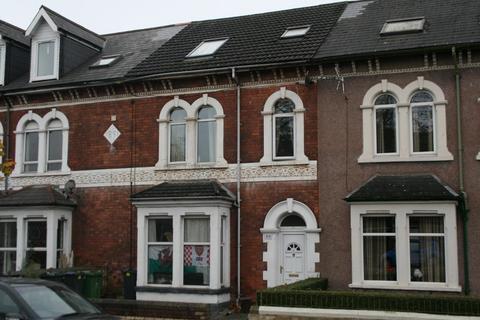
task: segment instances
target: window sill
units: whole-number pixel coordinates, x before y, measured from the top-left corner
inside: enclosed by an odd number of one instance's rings
[[[429,155],[412,155],[408,157],[401,157],[397,155],[372,156],[363,156],[363,155],[358,158],[358,163],[378,163],[401,162],[430,162],[451,161],[455,160],[451,154],[444,155],[427,154]]]
[[[136,292],[144,292],[163,293],[186,294],[203,294],[216,295],[221,294],[230,293],[230,288],[223,287],[219,289],[209,289],[208,287],[200,288],[190,288],[186,287],[182,288],[152,286],[151,284],[146,286],[140,286],[136,287]]]
[[[434,284],[430,283],[426,284],[421,284],[399,285],[394,282],[390,283],[382,282],[375,282],[377,283],[350,284],[349,287],[353,289],[368,289],[391,290],[419,291],[432,291],[455,292],[461,292],[462,288],[459,286],[449,286],[446,284]]]
[[[155,167],[155,170],[160,171],[168,171],[187,170],[208,169],[225,169],[229,168],[227,163],[223,163],[219,164],[213,163],[215,164],[197,164],[193,165],[179,164],[171,164],[165,167]]]
[[[305,160],[280,160],[264,161],[260,161],[260,167],[277,166],[282,166],[301,165],[309,165],[310,163],[311,162],[307,159]]]
[[[39,177],[58,176],[66,176],[71,174],[71,173],[70,169],[69,171],[55,172],[34,173],[15,173],[10,176],[11,178],[15,178],[34,177]]]

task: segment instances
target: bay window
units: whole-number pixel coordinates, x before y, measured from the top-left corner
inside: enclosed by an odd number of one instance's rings
[[[209,218],[185,217],[184,222],[184,274],[183,285],[204,286],[208,286],[210,282],[210,222]]]
[[[0,275],[6,275],[16,270],[16,260],[17,238],[17,231],[16,220],[5,219],[0,221]]]
[[[36,220],[27,220],[26,225],[27,242],[26,243],[26,266],[33,263],[39,265],[41,269],[45,269],[47,261],[47,220]]]

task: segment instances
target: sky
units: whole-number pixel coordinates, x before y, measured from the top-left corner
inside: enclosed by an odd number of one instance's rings
[[[0,19],[22,28],[26,29],[42,4],[68,18],[97,33],[102,34],[194,21],[251,14],[343,1],[341,0],[222,0],[99,0],[1,0]]]

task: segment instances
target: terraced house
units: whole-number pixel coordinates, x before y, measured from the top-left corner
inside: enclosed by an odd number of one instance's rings
[[[15,170],[8,180],[8,194],[0,199],[0,269],[3,273],[16,272],[32,261],[44,268],[54,268],[74,251],[74,266],[104,266],[108,271],[110,296],[122,287],[122,271],[131,268],[137,271],[136,294],[137,300],[221,304],[245,297],[253,299],[257,290],[313,277],[328,277],[331,289],[374,289],[465,293],[480,296],[480,271],[478,238],[480,201],[479,78],[480,55],[479,2],[474,0],[364,0],[101,35],[93,32],[42,6],[26,31],[0,22],[0,128],[7,153],[4,158],[16,159]]]

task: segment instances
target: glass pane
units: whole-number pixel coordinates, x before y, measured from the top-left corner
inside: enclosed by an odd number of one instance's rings
[[[0,313],[9,314],[20,314],[20,310],[19,308],[9,295],[2,289],[0,289]]]
[[[445,248],[444,237],[435,237],[410,237],[410,247],[411,281],[418,282],[446,282],[445,267]]]
[[[418,106],[413,108],[412,109],[413,149],[414,152],[429,152],[434,151],[433,122],[433,111],[431,106]]]
[[[148,247],[148,284],[172,284],[172,272],[173,250],[173,245],[153,245]]]
[[[48,160],[61,160],[62,158],[62,142],[63,132],[59,130],[55,130],[57,131],[49,131],[48,136],[48,144],[49,148],[48,153]]]
[[[38,153],[39,137],[39,133],[37,132],[27,132],[25,135],[25,156],[24,160],[27,161],[38,161]]]
[[[148,242],[173,242],[173,231],[172,218],[163,218],[161,219],[150,219],[148,222]]]
[[[409,223],[410,233],[444,233],[444,217],[442,216],[420,217],[416,217],[412,216],[409,219]]]
[[[420,91],[416,93],[415,93],[411,100],[412,103],[418,103],[429,102],[433,102],[433,98],[431,94],[429,92],[425,91]]]
[[[208,121],[206,122],[198,122],[198,142],[197,146],[198,150],[197,149],[198,155],[198,162],[215,162],[216,154],[215,156],[216,132],[216,121]]]
[[[46,268],[46,251],[33,251],[29,250],[26,254],[26,265],[29,266],[33,264],[37,264],[41,270]]]
[[[210,257],[210,246],[206,245],[201,246],[197,246],[186,245],[184,248],[184,285],[209,285]]]
[[[216,115],[215,109],[213,107],[209,106],[203,106],[198,113],[198,118],[199,120],[210,119],[214,119],[214,118]]]
[[[47,223],[46,221],[29,221],[28,223],[27,246],[27,248],[46,248]]]
[[[1,274],[5,275],[15,271],[16,269],[16,251],[0,251],[0,274]]]
[[[186,128],[184,124],[180,125],[170,125],[170,162],[181,162],[185,161],[186,143],[186,132],[185,128]]]
[[[52,40],[51,42],[44,42],[38,44],[38,52],[37,75],[39,76],[44,76],[53,75],[54,71],[54,50],[55,44]]]
[[[363,233],[395,233],[395,217],[363,217]]]
[[[284,218],[281,223],[281,227],[305,227],[306,225],[304,219],[299,216],[295,214],[293,214]]]
[[[61,162],[57,162],[55,163],[48,163],[47,166],[47,170],[50,171],[57,171],[61,170],[62,164]]]
[[[216,52],[228,39],[223,39],[219,40],[212,40],[206,41],[202,43],[190,53],[186,56],[189,57],[194,57],[199,56],[210,55]]]
[[[397,104],[397,102],[395,98],[392,95],[388,94],[381,94],[375,101],[375,105],[390,105]]]
[[[187,115],[185,110],[179,107],[178,107],[174,109],[173,109],[170,115],[170,121],[173,122],[185,122]]]
[[[294,103],[289,99],[279,99],[275,104],[274,113],[277,114],[287,113],[291,113],[294,111],[295,107]]]
[[[16,248],[17,232],[16,226],[16,222],[0,222],[0,248]]]
[[[40,286],[35,286],[18,286],[14,288],[26,302],[35,312],[41,319],[55,319],[65,314],[71,314],[76,312],[72,305],[71,305],[61,298],[58,294],[48,287]]]
[[[202,242],[206,243],[210,242],[210,220],[205,218],[184,218],[184,241],[189,243]]]
[[[367,280],[392,281],[396,280],[396,241],[394,236],[364,236],[364,242],[363,246],[364,254],[364,279]]]
[[[294,116],[288,117],[276,117],[275,120],[275,154],[276,157],[294,157],[294,145],[293,147],[294,139]]]
[[[28,164],[24,165],[24,172],[37,172],[37,165],[36,163],[34,164]]]
[[[384,109],[376,109],[376,129],[377,149],[377,153],[394,153],[397,151],[396,140],[396,108],[386,108]]]

